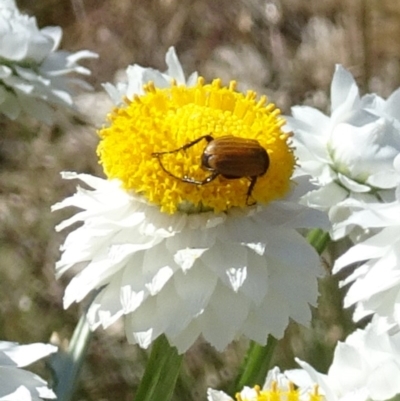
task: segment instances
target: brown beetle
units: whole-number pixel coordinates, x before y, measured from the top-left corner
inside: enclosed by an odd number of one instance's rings
[[[151,154],[158,158],[161,167],[167,174],[184,182],[197,185],[204,185],[209,183],[220,175],[227,179],[237,179],[245,177],[249,178],[250,182],[247,192],[246,200],[246,204],[249,205],[248,200],[256,183],[257,178],[265,174],[269,166],[269,157],[267,151],[261,146],[257,140],[241,138],[230,135],[214,138],[210,135],[204,135],[192,141],[177,149],[171,151],[157,152]],[[182,177],[177,177],[167,170],[162,163],[160,156],[186,150],[204,139],[208,143],[203,152],[201,158],[201,166],[204,170],[211,171],[210,175],[202,181],[195,180],[186,176]]]

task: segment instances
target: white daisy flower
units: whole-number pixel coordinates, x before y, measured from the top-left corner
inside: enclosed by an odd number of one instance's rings
[[[335,349],[334,358],[327,374],[321,374],[307,363],[297,359],[297,361],[304,370],[285,371],[286,376],[297,385],[303,388],[317,384],[321,393],[327,401],[345,401],[349,400],[364,401],[370,400],[375,401],[388,400],[400,393],[400,331],[393,334],[383,332],[374,320],[365,330],[358,330],[350,335],[344,342],[339,342]]]
[[[331,84],[331,117],[313,108],[305,106],[297,106],[292,108],[293,117],[288,117],[287,129],[294,131],[294,143],[301,168],[305,173],[312,175],[320,188],[307,195],[305,199],[309,205],[329,212],[330,219],[333,224],[331,236],[336,239],[346,236],[353,228],[352,224],[339,224],[345,222],[351,214],[351,202],[357,200],[366,203],[393,200],[395,187],[399,184],[399,177],[393,167],[393,161],[400,150],[400,125],[397,112],[400,100],[400,92],[396,92],[386,101],[373,94],[360,98],[359,91],[354,78],[342,66],[338,65]]]
[[[0,341],[0,400],[21,401],[39,401],[43,398],[50,399],[56,398],[55,394],[47,387],[47,383],[43,379],[36,375],[20,368],[28,365],[57,351],[57,347],[47,344],[38,343],[26,345],[20,345],[12,342]]]
[[[71,73],[89,75],[91,71],[77,64],[81,59],[94,58],[98,55],[87,50],[74,53],[58,50],[62,35],[62,29],[58,27],[47,27],[39,29],[35,18],[20,13],[13,0],[1,1],[0,11],[0,112],[12,119],[16,119],[23,111],[47,123],[51,123],[54,114],[53,107],[58,105],[72,107],[73,103],[74,86],[90,89],[89,85],[83,80],[67,77]]]
[[[354,203],[353,207],[355,210],[349,219],[349,223],[365,228],[372,229],[380,232],[353,246],[335,262],[333,272],[337,273],[343,269],[355,263],[360,263],[352,274],[341,283],[342,286],[352,283],[345,297],[344,302],[345,307],[357,305],[353,317],[356,322],[369,314],[375,314],[385,321],[389,325],[396,324],[400,327],[400,256],[399,252],[400,246],[400,186],[396,193],[396,202],[370,204]],[[400,177],[400,155],[395,160],[395,167]]]
[[[220,351],[240,334],[265,345],[269,333],[280,339],[290,319],[307,325],[311,317],[309,305],[315,305],[317,298],[317,278],[321,273],[318,255],[296,230],[300,228],[329,227],[324,213],[299,205],[298,201],[311,187],[303,176],[294,183],[291,179],[296,159],[281,128],[284,122],[274,104],[266,104],[265,96],[257,100],[254,92],[243,94],[235,91],[235,81],[225,88],[218,79],[208,85],[200,77],[194,86],[179,85],[174,81],[168,87],[158,88],[151,83],[145,86],[144,94],[135,96],[123,106],[114,110],[108,126],[99,131],[101,141],[97,150],[108,179],[65,172],[64,179],[78,179],[92,189],[79,188],[77,193],[54,207],[58,209],[75,206],[83,210],[59,226],[58,231],[78,222],[84,223],[68,236],[62,249],[63,254],[56,267],[58,277],[71,269],[80,268],[66,289],[64,306],[79,302],[92,290],[100,290],[89,311],[88,317],[93,328],[100,326],[107,327],[124,315],[127,340],[146,348],[162,333],[182,354],[201,335]],[[255,168],[264,168],[256,177],[248,177],[248,170],[230,175],[203,171],[201,160],[205,148],[216,143],[247,145],[256,150]],[[177,150],[182,146],[205,136],[194,145]],[[239,160],[227,169],[249,168],[238,164]],[[264,165],[265,157],[269,159],[269,166]],[[205,179],[204,185],[193,185]],[[222,142],[213,141],[222,137]]]
[[[295,389],[293,384],[286,375],[285,373],[281,373],[279,368],[275,367],[269,371],[265,382],[263,388],[256,386],[252,388],[248,387],[244,387],[240,392],[235,395],[235,400],[238,401],[260,401],[275,400],[306,401],[322,401],[323,399],[322,395],[318,393],[318,388],[306,386]],[[209,388],[207,392],[207,401],[234,401],[234,399],[232,398],[222,391],[220,391]]]

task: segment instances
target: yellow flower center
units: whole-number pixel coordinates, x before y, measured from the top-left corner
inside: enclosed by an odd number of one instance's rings
[[[300,394],[299,390],[294,387],[293,383],[289,383],[289,390],[280,390],[277,383],[273,382],[270,389],[262,390],[258,385],[253,388],[254,392],[250,397],[251,398],[241,396],[241,393],[237,393],[235,397],[237,401],[300,401]],[[313,391],[308,394],[309,401],[321,401],[325,398],[319,393],[317,384],[316,384]]]
[[[123,107],[114,109],[109,117],[110,125],[99,131],[101,141],[98,147],[98,155],[108,178],[121,180],[125,189],[144,196],[152,203],[160,206],[162,212],[173,213],[178,210],[189,212],[211,210],[218,212],[234,207],[244,207],[254,203],[266,203],[282,197],[288,192],[295,162],[292,149],[288,144],[289,136],[280,129],[286,123],[273,103],[268,104],[265,95],[258,100],[255,92],[250,91],[245,95],[235,90],[236,82],[232,81],[228,87],[221,86],[221,80],[215,80],[210,84],[205,84],[203,78],[199,78],[197,84],[192,87],[172,83],[171,87],[159,89],[151,83],[145,86],[145,94],[134,98]],[[265,149],[269,157],[269,166],[264,174],[259,159],[253,157],[248,149],[239,147],[234,138],[258,140],[256,147]],[[213,159],[208,159],[208,166],[202,160],[203,152],[213,144],[212,140],[228,135],[232,136],[235,154],[230,150],[221,150],[216,145]],[[190,181],[203,182],[211,175],[216,175],[215,179],[202,185],[185,182]],[[185,149],[179,149],[205,135],[210,136]],[[248,175],[256,170],[261,172],[255,178]],[[250,193],[249,189],[252,179],[256,183]],[[236,170],[235,178],[229,177],[229,172]],[[246,161],[243,165],[238,162],[238,158]],[[158,156],[153,153],[168,152]],[[227,164],[221,164],[222,156]],[[243,175],[238,176],[238,168]]]

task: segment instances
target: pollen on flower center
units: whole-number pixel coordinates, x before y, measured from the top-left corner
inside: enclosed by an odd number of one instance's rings
[[[208,141],[203,140],[185,149],[179,149],[203,136],[208,135],[214,139],[229,135],[234,137],[255,140],[267,151],[269,158],[269,166],[265,173],[257,178],[251,194],[251,203],[266,203],[284,196],[290,188],[290,178],[293,172],[295,160],[292,150],[288,144],[288,134],[284,134],[281,128],[286,122],[280,116],[280,111],[264,97],[257,99],[256,92],[240,93],[235,90],[236,84],[233,80],[228,87],[221,86],[221,80],[215,80],[210,84],[205,84],[203,78],[199,78],[196,86],[190,87],[173,83],[169,88],[157,88],[151,83],[145,86],[145,94],[136,97],[121,108],[116,108],[109,117],[110,125],[98,131],[101,139],[98,149],[98,153],[106,175],[111,179],[117,178],[122,182],[125,189],[144,196],[150,202],[160,206],[161,210],[168,213],[173,213],[178,210],[186,210],[188,204],[192,210],[212,210],[216,212],[225,211],[232,207],[244,207],[248,204],[246,196],[250,183],[250,178],[246,174],[249,168],[243,165],[243,176],[234,179],[220,174],[213,180],[203,185],[197,185],[182,181],[183,178],[201,182],[217,171],[208,171],[203,168],[201,158]],[[156,157],[153,153],[169,152]]]

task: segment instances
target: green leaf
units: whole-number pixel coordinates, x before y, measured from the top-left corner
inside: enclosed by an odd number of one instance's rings
[[[313,229],[308,233],[307,238],[308,242],[314,247],[320,256],[330,242],[330,237],[328,232],[324,232],[323,230],[319,229]]]
[[[182,363],[183,355],[179,355],[175,347],[170,346],[165,336],[161,336],[156,340],[154,341],[149,359],[146,367],[145,372],[134,400],[137,401],[152,401],[157,400],[168,401],[172,396]]]
[[[273,337],[270,334],[266,345],[262,346],[254,342],[251,343],[244,361],[241,368],[241,372],[235,386],[235,390],[233,394],[242,390],[244,386],[254,387],[257,384],[261,386],[263,385],[268,372],[275,347],[278,341]]]

